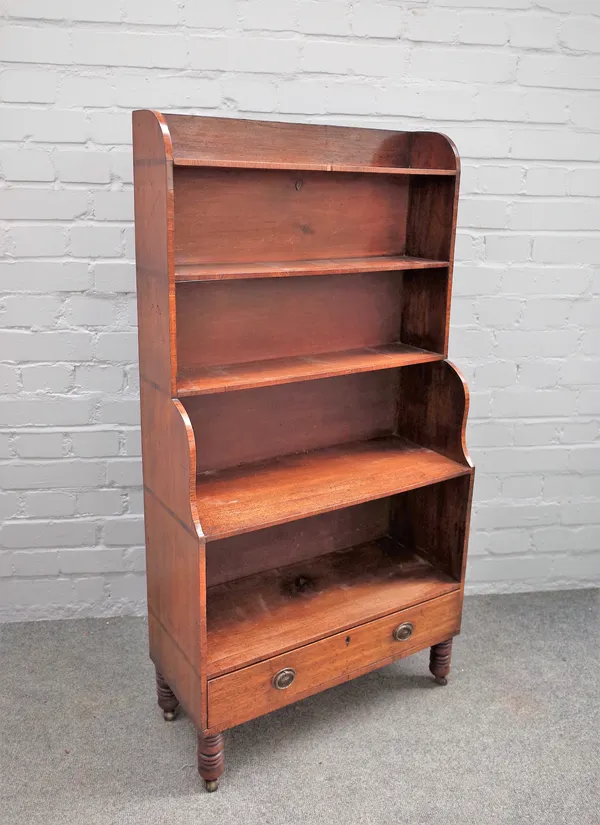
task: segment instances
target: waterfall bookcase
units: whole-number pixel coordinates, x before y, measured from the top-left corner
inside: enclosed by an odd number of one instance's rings
[[[469,392],[456,369],[446,360],[460,161],[450,140],[438,134],[174,115],[139,110],[133,114],[137,280],[150,654],[157,671],[158,704],[170,721],[181,704],[198,729],[198,769],[209,791],[216,790],[224,766],[223,731],[428,647],[434,680],[446,684],[453,638],[460,630],[473,468],[464,444]]]

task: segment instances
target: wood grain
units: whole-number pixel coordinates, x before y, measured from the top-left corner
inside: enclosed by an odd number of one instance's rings
[[[190,396],[234,391],[365,372],[396,368],[443,359],[443,355],[398,343],[343,351],[257,361],[245,363],[204,367],[184,371],[177,380],[177,397],[184,398]]]
[[[230,261],[249,262],[392,255],[404,255],[408,193],[408,179],[393,176],[312,172],[275,171],[204,168],[177,168],[174,177],[175,211],[175,260],[177,264]]]
[[[460,599],[458,591],[440,597],[308,645],[209,681],[209,727],[222,729],[236,725],[279,708],[317,692],[447,639],[457,633],[460,613]],[[280,670],[287,667],[295,668],[296,676],[291,686],[284,690],[276,690],[272,684],[272,677]],[[414,627],[412,636],[405,642],[395,641],[392,634],[395,627],[404,622],[411,622]]]
[[[470,470],[448,458],[399,437],[389,437],[366,442],[343,445],[257,464],[198,476],[197,494],[206,540],[213,540],[294,520],[384,497],[464,474]]]
[[[392,433],[395,427],[398,371],[381,371],[326,379],[305,384],[295,383],[244,391],[241,395],[228,393],[188,398],[183,400],[197,436],[197,471],[201,474],[318,449],[348,442],[362,441]]]
[[[175,280],[182,283],[186,282],[259,278],[272,278],[302,276],[314,276],[332,274],[350,274],[443,268],[448,266],[448,261],[442,261],[398,255],[381,256],[352,257],[270,262],[266,261],[242,263],[225,262],[181,264],[175,268]]]
[[[398,547],[388,538],[340,551],[209,588],[207,598],[208,642],[208,674],[210,678],[253,663],[398,610],[458,589],[460,584],[434,568],[428,562],[411,552]]]

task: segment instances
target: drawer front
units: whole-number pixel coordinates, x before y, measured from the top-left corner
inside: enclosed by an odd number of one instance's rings
[[[210,730],[223,730],[269,712],[414,652],[452,637],[458,632],[460,625],[461,599],[459,590],[449,594],[379,619],[212,680],[208,681],[208,721]]]

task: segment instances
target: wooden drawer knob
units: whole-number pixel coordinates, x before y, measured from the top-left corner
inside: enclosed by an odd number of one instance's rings
[[[413,632],[414,627],[411,622],[405,622],[396,627],[393,632],[393,636],[396,641],[403,641],[408,640],[411,636]]]
[[[272,680],[273,687],[279,690],[287,689],[294,681],[296,674],[295,668],[284,668],[275,675]]]

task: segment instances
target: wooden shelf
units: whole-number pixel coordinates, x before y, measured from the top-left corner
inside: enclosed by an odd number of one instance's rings
[[[443,360],[445,356],[399,343],[383,346],[304,356],[300,356],[220,366],[205,367],[183,372],[177,382],[177,397],[185,397],[248,389],[365,372],[402,367],[416,364]]]
[[[179,156],[174,156],[173,161],[174,167],[198,167],[242,169],[309,171],[347,173],[383,174],[392,175],[456,176],[456,169],[404,167],[348,164],[309,163],[254,161],[230,159],[215,159]]]
[[[175,267],[175,281],[182,282],[234,279],[263,278],[334,274],[350,274],[422,269],[444,268],[449,266],[449,262],[399,255],[392,256],[370,256],[354,258],[326,259],[294,261],[250,263],[214,263],[180,264]]]
[[[207,590],[208,677],[212,678],[411,606],[459,589],[461,585],[412,552],[394,546],[389,538],[376,541],[215,586]]]
[[[469,473],[469,468],[401,437],[389,436],[368,441],[342,445],[219,471],[211,471],[197,475],[197,504],[201,525],[207,540],[219,539],[311,516],[414,489]]]

